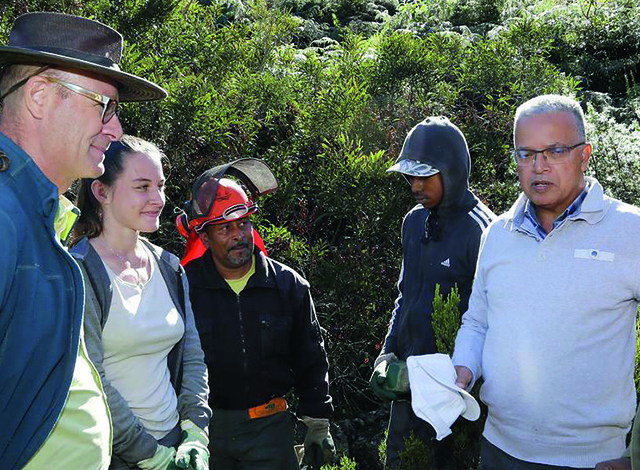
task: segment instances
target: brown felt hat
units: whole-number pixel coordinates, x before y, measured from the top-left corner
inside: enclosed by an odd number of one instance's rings
[[[125,102],[158,100],[166,97],[167,93],[163,88],[147,80],[120,70],[119,65],[122,56],[123,38],[118,32],[99,22],[76,16],[51,12],[37,12],[22,15],[15,19],[7,46],[0,46],[0,68],[15,64],[39,64],[66,67],[93,72],[112,80],[117,84],[119,92],[119,100]]]

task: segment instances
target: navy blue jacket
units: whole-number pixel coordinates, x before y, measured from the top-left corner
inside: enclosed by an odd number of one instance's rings
[[[255,272],[238,296],[217,271],[210,252],[187,264],[185,269],[189,280],[191,302],[209,373],[210,396],[209,401],[215,421],[215,409],[247,409],[265,403],[275,397],[282,397],[294,387],[299,401],[297,414],[318,418],[327,418],[332,410],[332,400],[328,393],[328,362],[307,281],[289,267],[267,257],[256,248],[254,252],[256,261]]]
[[[399,294],[396,301],[382,353],[393,353],[403,361],[409,356],[437,353],[431,318],[436,284],[440,285],[440,293],[445,299],[456,284],[461,298],[460,313],[466,312],[474,276],[481,235],[495,215],[469,191],[470,158],[466,143],[461,136],[454,141],[450,139],[451,132],[446,129],[447,120],[443,120],[445,127],[444,131],[435,126],[414,140],[407,139],[404,147],[416,146],[416,148],[404,148],[399,160],[407,156],[420,155],[420,160],[438,169],[443,179],[443,199],[436,209],[430,210],[420,205],[415,206],[405,217],[402,228],[403,263],[398,284]]]
[[[84,289],[80,269],[71,256],[55,238],[54,221],[58,205],[58,190],[24,151],[0,132],[0,154],[10,167],[0,173],[0,238],[2,245],[0,252],[0,467],[4,469],[22,468],[41,446],[57,421],[65,403],[74,371],[82,320]]]

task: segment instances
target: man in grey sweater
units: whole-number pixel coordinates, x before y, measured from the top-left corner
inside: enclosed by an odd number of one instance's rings
[[[584,176],[593,149],[586,139],[583,113],[578,103],[564,96],[548,95],[532,99],[517,108],[514,130],[514,156],[523,193],[509,211],[498,218],[483,236],[472,294],[457,337],[453,361],[458,373],[458,385],[468,388],[481,376],[484,380],[480,397],[489,408],[481,449],[481,469],[516,469],[623,468],[629,460],[602,462],[622,456],[635,409],[634,366],[634,325],[640,290],[640,210],[604,195],[602,187],[595,179]]]

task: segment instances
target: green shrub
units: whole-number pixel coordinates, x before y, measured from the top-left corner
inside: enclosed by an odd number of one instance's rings
[[[456,2],[450,17],[450,21],[455,25],[463,25],[472,26],[484,23],[498,23],[500,19],[502,11],[505,5],[505,0],[461,0]]]
[[[357,470],[357,465],[355,461],[350,459],[346,456],[342,456],[340,460],[339,466],[337,465],[326,465],[322,466],[322,470]]]
[[[626,202],[636,205],[640,205],[640,182],[637,178],[629,176],[640,174],[640,125],[634,119],[631,123],[616,122],[612,115],[615,111],[611,106],[606,106],[598,112],[594,106],[590,106],[586,115],[587,121],[586,129],[588,140],[593,144],[593,153],[589,163],[588,173],[598,179],[607,193]]]
[[[432,326],[436,342],[437,352],[452,355],[454,350],[456,335],[461,323],[461,313],[459,309],[460,298],[457,286],[453,288],[445,300],[441,294],[439,283],[436,287],[433,301]]]
[[[452,355],[455,344],[455,339],[461,323],[461,316],[463,312],[459,311],[460,296],[456,287],[444,299],[440,292],[440,286],[438,285],[434,296],[432,317],[433,327],[438,352]],[[479,444],[486,416],[486,411],[482,405],[482,415],[477,421],[473,422],[460,418],[453,424],[451,438],[453,440],[451,460],[452,468],[467,469],[477,469],[479,452]],[[471,393],[480,404],[479,395],[479,384],[476,384]]]
[[[408,439],[405,440],[405,450],[399,454],[400,461],[400,465],[398,465],[397,470],[418,470],[432,468],[433,454],[433,448],[428,443],[414,435],[412,432]]]
[[[509,14],[532,19],[547,31],[548,37],[553,39],[554,48],[549,51],[549,61],[560,66],[563,71],[580,79],[583,87],[593,91],[606,92],[621,96],[625,93],[628,77],[638,78],[640,57],[640,11],[635,1],[631,0],[616,1],[601,1],[589,0],[577,2],[559,2],[546,9],[521,7],[512,10]]]

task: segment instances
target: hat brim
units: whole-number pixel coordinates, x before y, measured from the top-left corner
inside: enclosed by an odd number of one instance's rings
[[[116,65],[109,67],[83,60],[48,52],[10,46],[0,46],[0,68],[15,64],[49,64],[55,66],[62,66],[96,73],[114,81],[118,87],[119,101],[124,102],[152,101],[165,98],[169,95],[163,88],[147,80],[125,72],[119,69]]]
[[[398,161],[392,166],[385,171],[388,172],[397,172],[408,176],[425,177],[430,177],[440,172],[438,169],[426,163],[403,159]]]

